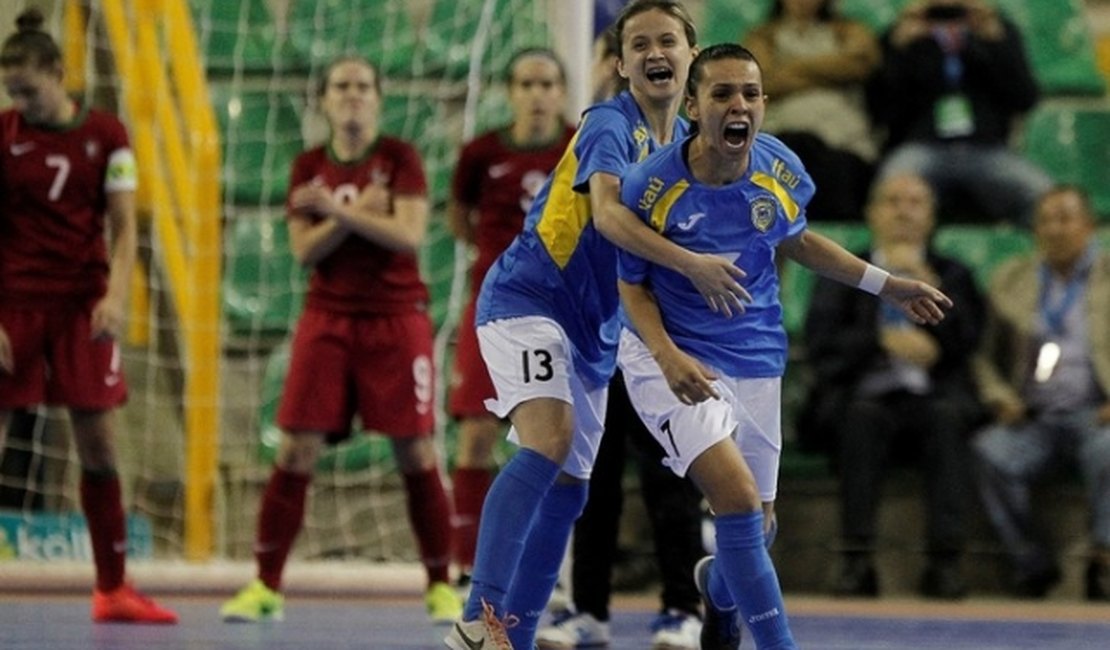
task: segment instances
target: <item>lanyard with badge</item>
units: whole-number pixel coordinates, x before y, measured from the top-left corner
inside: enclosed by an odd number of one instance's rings
[[[1058,339],[1063,336],[1068,311],[1073,307],[1083,288],[1084,280],[1082,273],[1074,273],[1065,286],[1062,297],[1054,305],[1050,305],[1051,274],[1046,266],[1041,266],[1041,274],[1040,313],[1046,329],[1045,339],[1038,352],[1034,374],[1035,381],[1043,383],[1050,379],[1060,359],[1062,350]]]
[[[949,90],[937,99],[934,105],[934,124],[937,135],[942,138],[952,138],[970,135],[975,129],[973,108],[968,97],[960,88],[964,70],[964,63],[960,56],[960,52],[967,38],[966,30],[963,26],[945,25],[933,29],[933,35],[944,54],[944,74]]]

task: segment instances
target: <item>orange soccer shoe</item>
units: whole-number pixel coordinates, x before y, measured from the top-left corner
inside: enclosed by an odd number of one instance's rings
[[[113,622],[151,624],[175,624],[179,620],[175,613],[158,605],[154,601],[135,590],[130,584],[125,583],[115,590],[108,592],[94,590],[91,612],[93,622]]]

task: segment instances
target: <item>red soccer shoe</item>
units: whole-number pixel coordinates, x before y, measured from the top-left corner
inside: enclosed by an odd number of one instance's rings
[[[91,612],[93,622],[113,622],[151,624],[176,624],[179,620],[175,613],[158,605],[154,601],[135,590],[130,584],[125,583],[118,588],[109,592],[94,590]]]

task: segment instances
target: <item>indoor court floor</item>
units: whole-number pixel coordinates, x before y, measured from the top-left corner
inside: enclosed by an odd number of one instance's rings
[[[216,617],[221,598],[202,596],[161,596],[159,601],[176,609],[182,619],[178,626],[93,625],[88,619],[87,598],[24,594],[0,596],[0,650],[313,650],[326,648],[387,650],[440,649],[446,628],[427,623],[420,600],[413,598],[289,598],[286,607],[286,621],[262,625],[224,624]],[[849,601],[808,597],[788,597],[787,605],[796,639],[803,650],[1011,650],[1110,650],[1110,607],[1054,601],[1036,603],[999,600],[972,600],[948,605],[914,600]],[[651,646],[648,626],[655,601],[644,597],[622,597],[614,603],[611,650],[646,650]],[[753,649],[750,638],[741,648]]]

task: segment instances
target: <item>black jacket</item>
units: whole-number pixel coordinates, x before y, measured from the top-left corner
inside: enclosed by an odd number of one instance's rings
[[[882,38],[883,63],[870,80],[868,91],[869,106],[873,122],[887,128],[886,150],[907,142],[941,142],[934,128],[934,105],[936,100],[952,90],[945,74],[945,56],[934,38],[921,38],[899,50],[891,47],[889,30]],[[972,107],[976,130],[961,140],[992,144],[1006,144],[1014,118],[1032,108],[1038,100],[1038,88],[1027,58],[1019,31],[1012,22],[1002,17],[1005,36],[1000,42],[992,42],[970,36],[960,55],[963,65],[962,79],[957,89],[968,97]]]
[[[830,451],[837,418],[863,378],[886,355],[879,343],[879,312],[881,300],[867,293],[831,280],[820,278],[815,286],[805,322],[803,343],[806,357],[813,371],[814,381],[798,424],[799,443],[812,451]],[[923,325],[936,339],[941,349],[940,358],[930,371],[934,394],[952,399],[968,410],[968,419],[977,419],[981,413],[970,371],[970,361],[976,349],[985,319],[985,304],[970,269],[954,259],[928,252],[927,262],[940,278],[940,289],[955,303],[944,320],[936,326]]]

